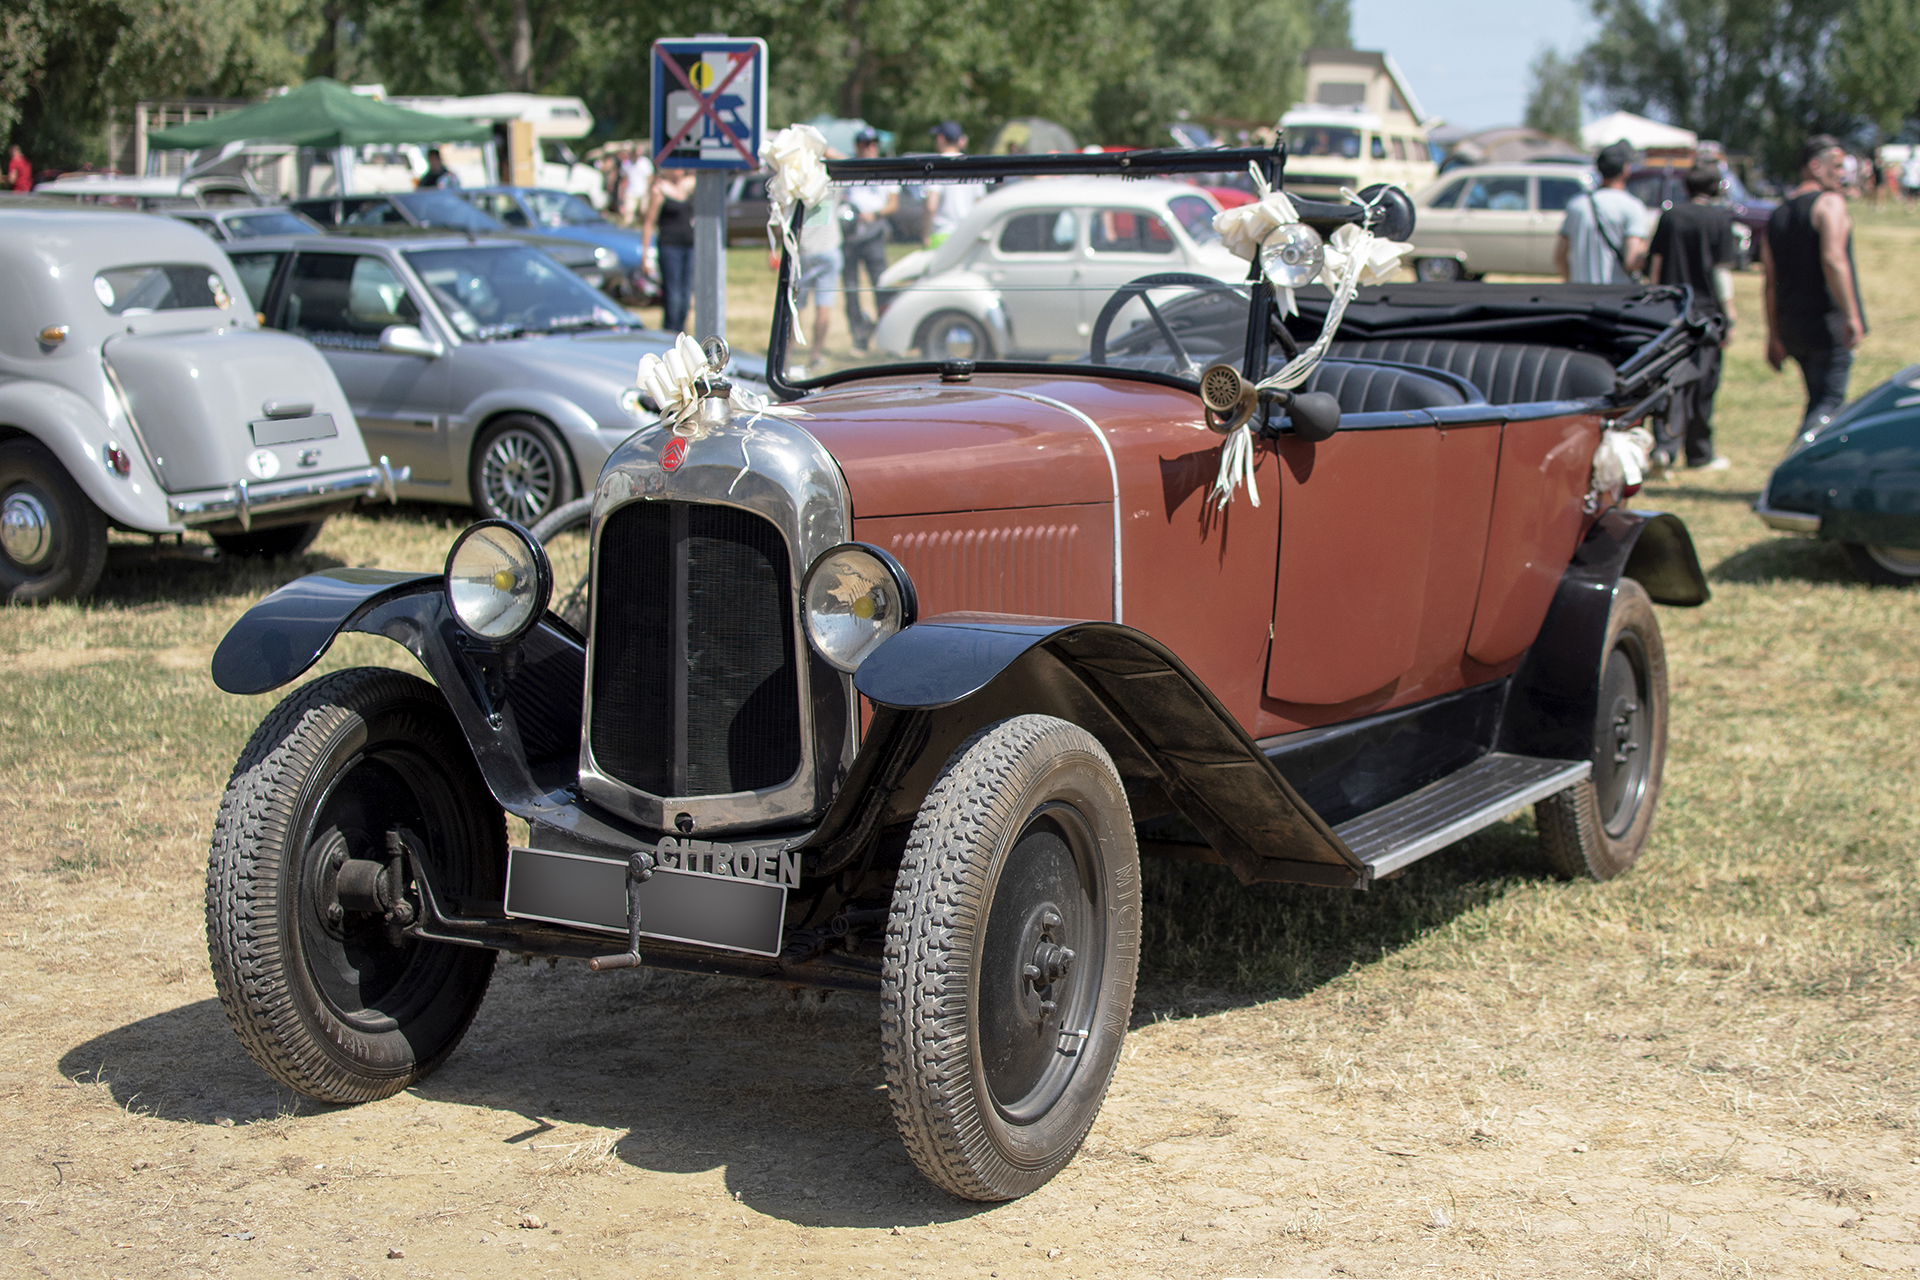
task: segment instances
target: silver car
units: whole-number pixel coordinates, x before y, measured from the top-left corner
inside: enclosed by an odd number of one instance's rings
[[[205,234],[175,219],[128,212],[0,208],[0,351],[0,598],[23,602],[83,595],[93,587],[104,567],[109,526],[155,534],[203,528],[227,552],[283,555],[309,545],[326,516],[373,494],[392,494],[394,475],[370,460],[340,383],[311,346],[261,329],[230,261]]]
[[[1592,170],[1573,164],[1537,162],[1477,166],[1451,171],[1416,195],[1419,228],[1413,263],[1417,277],[1424,281],[1447,281],[1478,277],[1490,272],[1541,275],[1557,274],[1553,251],[1569,203],[1592,191],[1597,182]]]
[[[253,305],[270,325],[310,340],[325,356],[345,390],[371,447],[411,469],[402,496],[473,506],[482,513],[528,525],[590,488],[614,446],[658,416],[634,384],[641,355],[666,351],[672,336],[642,329],[629,314],[538,250],[516,242],[455,236],[373,240],[305,236],[265,238],[230,248]]]

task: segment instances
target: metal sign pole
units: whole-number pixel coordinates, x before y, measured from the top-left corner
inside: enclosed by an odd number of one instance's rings
[[[702,340],[710,336],[726,337],[726,195],[733,174],[723,170],[701,170],[696,176],[694,198],[695,251],[694,258],[694,302],[695,336]]]

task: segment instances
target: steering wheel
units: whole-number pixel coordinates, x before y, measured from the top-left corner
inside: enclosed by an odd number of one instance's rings
[[[1110,329],[1120,310],[1137,295],[1151,319],[1179,362],[1181,372],[1197,378],[1200,370],[1148,293],[1152,288],[1190,286],[1236,292],[1238,286],[1215,277],[1183,272],[1148,273],[1117,288],[1103,306],[1092,327],[1089,344],[1090,362],[1096,365],[1107,365],[1107,342]],[[1280,344],[1289,360],[1298,354],[1298,343],[1270,307],[1268,321],[1269,335]]]

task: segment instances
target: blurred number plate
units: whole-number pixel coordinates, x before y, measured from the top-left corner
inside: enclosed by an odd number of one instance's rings
[[[333,437],[337,434],[333,417],[329,414],[313,414],[300,417],[262,419],[249,423],[256,447],[265,447]]]
[[[661,867],[640,888],[642,937],[701,945],[768,956],[780,954],[787,888],[777,882]],[[626,931],[626,862],[516,847],[510,850],[505,909],[508,915],[622,934]]]

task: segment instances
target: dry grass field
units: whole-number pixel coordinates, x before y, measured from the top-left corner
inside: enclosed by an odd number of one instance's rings
[[[424,1086],[368,1107],[322,1109],[278,1091],[243,1055],[212,995],[200,904],[206,839],[231,760],[271,702],[215,691],[205,663],[222,630],[263,591],[318,564],[438,565],[462,514],[410,506],[337,519],[302,561],[250,567],[221,562],[202,538],[177,547],[121,537],[94,601],[0,615],[0,1275],[593,1276],[646,1275],[1747,1277],[1912,1274],[1920,1269],[1920,902],[1915,765],[1920,743],[1920,593],[1867,589],[1832,548],[1767,532],[1747,509],[1798,418],[1798,383],[1760,360],[1757,275],[1748,273],[1718,413],[1730,471],[1680,476],[1637,499],[1687,519],[1717,594],[1705,609],[1661,611],[1673,681],[1672,737],[1662,809],[1647,856],[1609,885],[1555,883],[1533,867],[1530,819],[1518,816],[1365,895],[1279,888],[1244,894],[1205,866],[1155,866],[1148,877],[1147,956],[1133,1034],[1102,1117],[1077,1162],[1028,1200],[994,1207],[956,1203],[919,1183],[893,1135],[880,1083],[875,1002],[656,975],[503,965],[463,1049]],[[1858,393],[1920,355],[1920,217],[1865,219],[1857,240],[1872,331],[1854,378]],[[771,303],[764,254],[736,250],[735,315]],[[356,636],[322,665],[411,662],[386,643]]]

